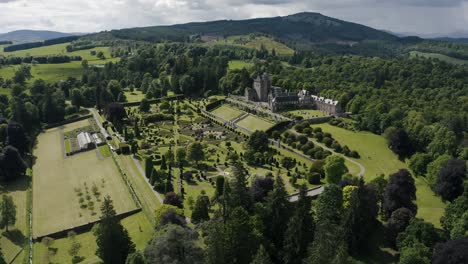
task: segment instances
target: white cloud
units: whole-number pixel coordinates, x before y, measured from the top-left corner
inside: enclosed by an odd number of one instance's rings
[[[89,32],[130,27],[145,26],[225,19],[239,19],[285,15],[305,11],[321,12],[326,15],[378,28],[401,32],[438,33],[442,34],[458,31],[464,31],[468,20],[468,0],[332,0],[178,0],[28,0],[0,0],[0,30],[5,32],[20,29],[44,29],[71,32]]]

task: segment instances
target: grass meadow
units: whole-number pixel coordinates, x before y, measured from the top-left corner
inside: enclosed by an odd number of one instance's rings
[[[8,183],[2,183],[2,188],[0,191],[0,195],[4,195],[4,194],[12,196],[14,203],[16,206],[16,222],[14,226],[10,226],[8,233],[3,230],[1,231],[0,242],[0,246],[7,263],[23,263],[23,261],[28,241],[29,228],[28,213],[29,209],[28,196],[28,192],[30,180],[30,176],[25,176],[15,181]]]
[[[34,237],[42,236],[97,220],[100,215],[100,202],[105,196],[109,195],[113,201],[117,213],[123,213],[137,208],[131,196],[112,159],[110,158],[98,160],[96,150],[81,153],[65,158],[62,141],[61,128],[54,128],[38,136],[38,143],[34,154],[38,158],[33,168],[34,173],[33,184],[33,233]],[[70,128],[66,126],[64,130],[73,130],[77,124],[70,124]],[[83,121],[76,123],[86,125]]]
[[[241,60],[231,60],[230,62],[229,60],[228,69],[230,70],[234,70],[246,68],[247,69],[253,66],[253,63],[248,62]]]
[[[121,220],[122,225],[127,229],[132,240],[135,244],[137,250],[143,250],[148,242],[151,238],[154,232],[154,229],[152,225],[144,214],[141,212]],[[50,254],[45,246],[39,242],[34,243],[34,263],[71,263],[71,256],[67,253],[71,245],[71,240],[67,238],[56,239],[51,248],[54,250],[55,254]],[[97,248],[96,239],[92,232],[85,232],[76,236],[76,240],[82,245],[78,255],[84,259],[81,263],[91,264],[92,263],[101,263],[101,260],[95,254]]]
[[[459,59],[448,56],[438,53],[430,53],[415,51],[411,51],[410,53],[410,57],[423,57],[428,58],[439,59],[439,60],[454,64],[463,65],[468,65],[468,60]]]
[[[274,40],[271,38],[263,36],[254,36],[239,35],[235,36],[230,36],[226,38],[217,38],[208,43],[222,44],[238,46],[255,49],[260,49],[262,45],[270,52],[275,49],[277,55],[292,55],[295,51],[284,44],[283,44]]]
[[[370,181],[380,174],[389,175],[401,169],[407,168],[406,164],[398,159],[396,155],[388,148],[385,139],[381,136],[368,132],[361,131],[356,132],[340,128],[327,124],[321,124],[319,125],[312,125],[312,127],[321,127],[324,132],[328,132],[342,145],[347,145],[350,149],[355,150],[360,154],[361,158],[355,160],[363,165],[366,169],[364,176],[366,181]],[[440,197],[436,196],[422,177],[419,177],[414,179],[417,189],[417,198],[416,203],[418,207],[417,217],[422,218],[434,224],[435,226],[440,227],[439,219],[443,214],[446,205],[441,201]]]

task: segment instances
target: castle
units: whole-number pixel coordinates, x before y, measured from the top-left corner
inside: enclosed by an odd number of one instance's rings
[[[271,86],[271,81],[268,73],[264,73],[263,75],[259,75],[254,81],[253,88],[246,88],[245,93],[245,99],[248,101],[264,103],[271,111],[275,112],[286,109],[295,108],[315,108],[330,115],[334,115],[342,113],[339,102],[334,100],[309,94],[308,90],[302,90],[298,93],[296,93],[285,91],[280,87]]]

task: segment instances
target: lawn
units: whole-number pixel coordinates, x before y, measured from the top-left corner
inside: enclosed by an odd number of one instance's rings
[[[125,93],[126,99],[127,97],[127,102],[140,102],[145,96],[142,92],[138,90],[134,90],[133,92],[127,91]]]
[[[247,69],[252,67],[253,65],[253,63],[248,62],[241,60],[233,60],[229,61],[228,69],[231,70],[233,70],[245,68]]]
[[[468,64],[468,60],[459,59],[448,56],[442,54],[436,53],[430,53],[415,51],[411,51],[410,53],[410,57],[419,57],[430,58],[439,59],[439,60],[454,64],[462,65],[466,65]]]
[[[99,216],[99,207],[103,197],[109,195],[114,202],[117,213],[123,213],[137,208],[128,190],[112,159],[99,160],[95,151],[84,152],[65,158],[63,154],[61,128],[55,128],[38,135],[38,143],[34,153],[37,159],[33,169],[34,173],[33,184],[33,237],[38,237],[97,220]],[[73,124],[65,126],[64,130],[74,130],[77,126]],[[84,125],[89,121],[85,120],[77,123]]]
[[[219,107],[211,111],[214,114],[224,119],[228,120],[232,120],[236,118],[245,113],[245,112],[242,111],[238,109],[232,107],[226,104],[224,104]]]
[[[109,157],[111,156],[111,152],[109,146],[107,145],[103,145],[98,147],[101,154],[103,158]]]
[[[250,114],[246,117],[237,122],[237,126],[238,125],[252,131],[260,130],[261,131],[265,131],[272,127],[274,123]]]
[[[135,244],[137,250],[143,250],[148,242],[151,238],[154,232],[154,228],[143,213],[141,211],[140,213],[133,215],[121,220],[122,225],[127,229],[132,240]],[[76,236],[77,241],[82,245],[78,255],[84,258],[81,263],[100,263],[100,259],[95,254],[97,246],[96,243],[96,239],[92,232],[85,232]],[[50,256],[50,263],[71,263],[71,258],[68,252],[72,241],[68,238],[56,239],[52,246],[56,251],[55,255]],[[47,263],[47,248],[41,243],[37,241],[34,245],[34,263]]]
[[[2,234],[0,237],[0,247],[8,264],[15,258],[15,263],[22,263],[25,251],[21,251],[25,247],[27,247],[28,227],[29,225],[27,211],[28,213],[28,191],[30,179],[29,175],[12,182],[6,183],[2,183],[2,188],[0,192],[0,195],[11,195],[16,206],[16,221],[15,225],[9,227],[9,232],[5,233],[2,229]]]
[[[368,132],[361,131],[355,132],[329,125],[330,124],[321,124],[319,125],[312,125],[312,127],[321,127],[324,132],[329,132],[342,145],[346,145],[351,149],[356,150],[360,154],[361,158],[355,160],[363,165],[366,169],[364,176],[367,182],[383,173],[387,176],[403,168],[407,168],[406,164],[398,159],[394,153],[388,148],[385,139],[381,136]],[[418,207],[417,217],[422,218],[434,224],[435,226],[440,227],[439,220],[443,213],[446,205],[442,202],[440,198],[436,197],[423,178],[416,178],[415,181],[417,189],[417,198],[416,203]]]

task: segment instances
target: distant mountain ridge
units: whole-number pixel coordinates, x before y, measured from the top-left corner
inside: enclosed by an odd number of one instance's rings
[[[23,43],[36,42],[53,39],[70,36],[79,35],[84,35],[80,33],[66,33],[53,31],[37,30],[18,30],[14,31],[0,34],[0,41],[11,41],[16,44],[17,43]]]
[[[243,35],[254,33],[260,33],[267,34],[287,42],[297,42],[305,44],[312,43],[330,43],[345,44],[364,41],[390,41],[397,40],[398,37],[386,32],[374,29],[370,27],[325,16],[319,13],[305,12],[281,17],[259,18],[243,20],[222,20],[206,22],[196,22],[166,26],[158,26],[112,30],[104,33],[117,38],[158,42],[159,41],[182,41],[193,35],[209,35],[220,36]]]

